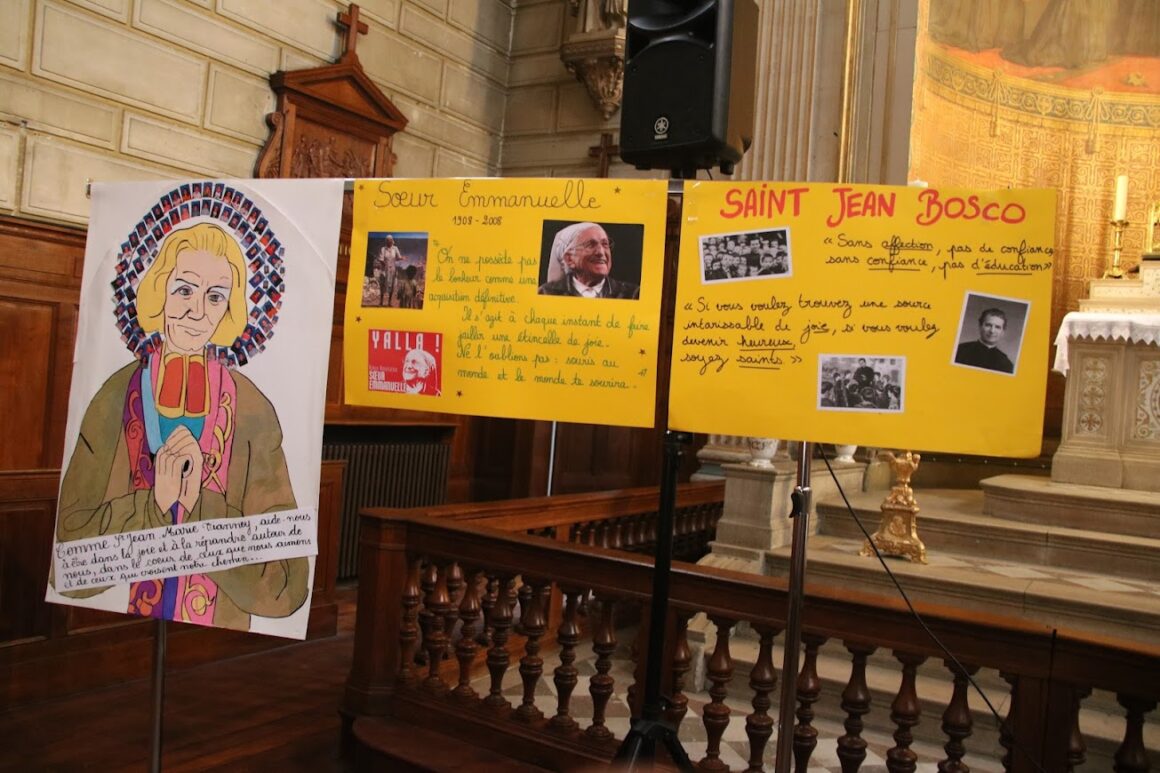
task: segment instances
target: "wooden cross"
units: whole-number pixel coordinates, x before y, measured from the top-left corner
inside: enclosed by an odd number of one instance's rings
[[[356,49],[358,35],[367,33],[369,29],[368,25],[364,22],[359,21],[360,10],[358,4],[351,4],[346,12],[340,12],[337,18],[338,26],[346,28],[345,35],[344,52],[339,60],[345,62],[357,58]]]
[[[619,148],[618,144],[613,143],[613,134],[605,132],[601,134],[600,144],[597,146],[591,146],[588,150],[588,157],[599,159],[598,173],[596,177],[603,178],[607,178],[610,164],[610,159],[619,153]]]

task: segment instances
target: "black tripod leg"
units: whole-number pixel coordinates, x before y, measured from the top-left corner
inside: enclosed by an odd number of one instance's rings
[[[694,768],[688,754],[680,743],[675,730],[670,730],[663,736],[663,742],[671,758],[681,773],[694,773]]]
[[[659,720],[642,719],[633,722],[632,728],[623,741],[613,761],[613,765],[622,765],[623,769],[631,771],[652,769],[656,756],[656,746],[658,741],[664,746],[677,769],[683,773],[694,773],[694,768],[688,755],[680,743],[676,729]]]
[[[652,762],[655,758],[655,741],[644,733],[636,729],[632,729],[626,736],[618,750],[613,762],[617,765],[622,765],[628,770],[637,770],[638,763],[644,763],[644,769],[651,768]]]
[[[664,703],[661,693],[662,660],[669,596],[677,478],[683,445],[691,441],[688,433],[666,431],[657,531],[657,545],[653,577],[653,592],[650,606],[648,647],[642,717],[633,720],[630,731],[619,748],[613,763],[625,765],[626,770],[651,769],[658,741],[664,744],[681,771],[693,771],[688,755],[682,749],[675,729],[662,722]]]

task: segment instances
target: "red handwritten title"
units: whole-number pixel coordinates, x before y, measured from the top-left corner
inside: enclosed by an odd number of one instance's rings
[[[914,221],[921,226],[930,226],[945,220],[999,222],[1007,224],[1021,224],[1027,217],[1026,209],[1020,203],[993,201],[976,194],[942,197],[938,189],[928,188],[918,194],[920,210]],[[784,188],[771,188],[763,182],[760,188],[731,188],[726,193],[720,215],[726,219],[770,218],[779,215],[799,216],[802,210],[804,194],[810,192],[807,187]],[[827,216],[826,225],[833,229],[851,219],[889,218],[894,216],[897,202],[898,191],[856,190],[852,187],[836,187],[831,190],[836,196],[838,209]]]

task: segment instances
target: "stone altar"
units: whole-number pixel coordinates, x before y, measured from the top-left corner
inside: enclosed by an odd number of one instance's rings
[[[1067,376],[1061,445],[1053,458],[1052,481],[1160,492],[1160,260],[1142,260],[1139,280],[1092,280],[1091,298],[1081,301],[1081,311],[1066,315],[1056,339],[1057,352],[1054,368]]]

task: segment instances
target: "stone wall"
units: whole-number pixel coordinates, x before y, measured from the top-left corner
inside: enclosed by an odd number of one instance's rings
[[[199,176],[248,177],[267,132],[263,118],[275,106],[267,77],[277,70],[301,69],[336,60],[342,39],[333,19],[346,2],[319,0],[1,0],[0,5],[0,213],[81,224],[87,221],[86,180],[126,180]],[[365,70],[411,121],[395,142],[398,176],[593,176],[599,163],[587,154],[605,131],[619,135],[619,110],[606,120],[560,58],[560,43],[576,24],[567,0],[364,0],[359,4],[370,31],[357,46]],[[761,0],[761,50],[765,63],[759,66],[757,139],[737,175],[744,179],[834,179],[844,17],[840,0],[804,0],[787,10],[771,0]],[[913,58],[905,43],[897,46],[868,46],[864,101],[857,105],[855,180],[902,182],[909,111],[909,91],[902,85],[884,86],[881,72],[910,75]],[[912,0],[875,0],[867,15],[878,40],[910,25]],[[613,158],[611,176],[665,176],[665,172],[639,172]],[[887,104],[885,120],[869,105]]]
[[[333,20],[346,3],[324,0],[3,0],[0,4],[0,212],[60,222],[87,222],[86,180],[161,179],[192,176],[249,177],[267,133],[263,117],[275,107],[267,77],[279,69],[300,69],[334,61],[340,53],[341,35]],[[362,0],[360,7],[370,32],[360,38],[357,50],[367,72],[411,121],[395,143],[400,177],[498,174],[513,20],[512,0]]]
[[[838,168],[842,76],[846,29],[846,0],[760,0],[754,144],[738,167],[733,179],[826,181],[836,179]],[[619,137],[619,110],[605,121],[580,82],[564,68],[559,52],[563,39],[577,27],[566,0],[519,0],[512,40],[509,91],[502,152],[502,172],[509,176],[592,176],[598,163],[587,155],[606,130]],[[851,113],[851,146],[848,160],[850,181],[905,184],[917,0],[866,0],[860,6],[859,64]],[[668,176],[663,172],[640,172],[614,158],[610,176]],[[712,177],[723,179],[718,169]]]
[[[518,5],[512,39],[510,76],[502,158],[504,176],[596,176],[598,161],[588,155],[589,148],[598,145],[602,131],[619,135],[620,111],[605,120],[590,98],[584,86],[565,67],[560,57],[560,48],[566,34],[575,28],[576,21],[570,12],[568,0],[521,0]],[[612,160],[610,176],[623,177],[637,175],[633,168],[621,163],[618,157]]]

